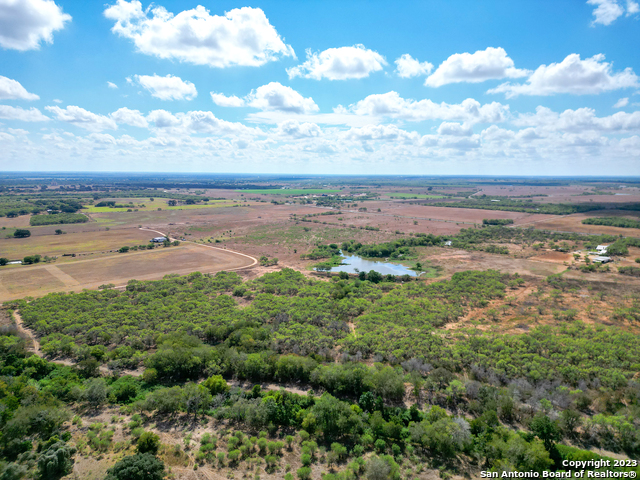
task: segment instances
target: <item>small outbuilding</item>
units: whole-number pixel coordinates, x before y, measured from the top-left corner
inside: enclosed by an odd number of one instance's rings
[[[165,237],[155,237],[151,239],[151,242],[156,243],[162,243],[168,239]]]
[[[591,259],[595,263],[608,263],[612,261],[611,257],[603,256],[597,256]]]
[[[608,246],[609,245],[599,245],[596,247],[596,251],[600,254],[602,254],[606,253]]]

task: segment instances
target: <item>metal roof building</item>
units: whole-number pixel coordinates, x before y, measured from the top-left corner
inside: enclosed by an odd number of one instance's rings
[[[591,259],[595,263],[607,263],[612,261],[611,258],[612,257],[602,256],[597,256]]]

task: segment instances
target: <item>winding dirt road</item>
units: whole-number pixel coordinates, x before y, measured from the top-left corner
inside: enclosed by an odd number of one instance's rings
[[[186,240],[179,240],[184,243],[188,243],[206,248],[227,252],[239,255],[247,258],[252,260],[252,264],[234,268],[228,269],[226,271],[232,271],[244,269],[252,267],[256,265],[258,261],[255,257],[235,251],[227,249],[205,245],[190,241]],[[153,232],[165,237],[172,241],[178,240],[174,238],[168,237],[167,234],[160,231],[141,227],[140,230]]]
[[[198,246],[211,249],[234,254],[250,259],[253,263],[239,267],[225,269],[225,271],[235,271],[244,269],[252,267],[258,264],[258,260],[252,256],[235,251],[227,249],[205,245],[185,240],[179,240],[179,241],[183,243],[187,243]],[[165,233],[157,230],[146,228],[140,228],[140,230],[145,231],[152,232],[164,237],[169,238],[170,242],[178,239],[170,237]],[[126,285],[119,285],[113,288],[120,289],[126,288]]]

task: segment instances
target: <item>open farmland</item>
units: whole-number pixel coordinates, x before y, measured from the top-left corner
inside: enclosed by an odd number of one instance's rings
[[[204,273],[239,269],[250,265],[254,262],[249,258],[219,249],[190,244],[180,246],[140,252],[133,252],[100,258],[79,260],[68,263],[16,267],[0,270],[0,301],[5,301],[29,295],[38,296],[57,291],[80,291],[87,288],[94,289],[104,284],[125,285],[130,279],[145,280],[159,279],[168,274],[187,274],[196,270]]]
[[[20,216],[11,218],[7,217],[0,217],[0,228],[13,228],[17,227],[20,228],[29,226],[30,217],[26,215]],[[0,236],[4,231],[5,230],[0,230]]]
[[[515,185],[499,186],[483,185],[479,186],[477,195],[529,198],[538,203],[571,203],[576,204],[589,203],[608,204],[631,203],[640,202],[640,188],[633,186],[621,188],[617,185],[598,187],[585,185],[541,186]]]
[[[544,197],[539,199],[539,203],[566,203],[581,204],[590,203],[607,205],[609,204],[613,206],[617,204],[638,203],[640,202],[640,193],[637,189],[633,189],[630,193],[613,193],[605,195],[598,194],[582,195],[569,196],[563,195],[558,195],[554,197]]]
[[[231,199],[223,200],[217,199],[208,201],[204,203],[200,203],[191,205],[187,204],[173,205],[175,206],[168,205],[169,198],[156,198],[152,201],[148,198],[105,198],[100,201],[115,201],[117,205],[133,205],[133,207],[129,206],[116,207],[89,205],[84,206],[82,211],[88,213],[127,212],[128,210],[141,211],[157,211],[158,209],[175,210],[187,210],[203,208],[213,208],[217,207],[230,206],[237,203]]]
[[[83,227],[87,231],[87,226],[92,224],[82,224],[82,227],[74,225],[54,226],[65,230],[67,234],[55,235],[51,226],[47,227],[30,228],[32,234],[29,238],[17,239],[0,239],[0,256],[16,259],[29,255],[39,254],[43,256],[61,256],[65,254],[99,254],[113,250],[116,250],[125,245],[134,245],[147,244],[152,235],[135,227],[122,228],[105,230],[104,226],[100,231],[95,223],[92,230],[88,231],[72,232],[74,226],[77,231]],[[42,230],[46,228],[46,235]]]
[[[552,198],[557,202],[558,198],[565,198],[582,194],[591,191],[592,187],[585,185],[538,186],[526,185],[520,185],[516,183],[512,185],[487,185],[483,184],[478,186],[478,195],[516,197],[520,196],[529,197],[547,197]]]
[[[533,423],[553,409],[557,426],[569,415],[580,425],[628,418],[635,407],[607,406],[612,391],[624,391],[632,403],[637,365],[640,278],[634,276],[640,243],[634,240],[635,230],[580,223],[584,218],[610,216],[638,217],[638,212],[611,209],[564,216],[433,206],[439,200],[455,206],[458,198],[438,198],[437,189],[398,187],[398,197],[384,196],[389,187],[354,185],[340,190],[364,192],[346,197],[310,196],[306,199],[228,190],[166,189],[163,194],[179,196],[181,204],[169,208],[167,198],[112,197],[119,203],[133,202],[133,208],[87,208],[88,224],[31,227],[27,238],[0,238],[0,256],[15,258],[36,254],[48,256],[34,265],[8,265],[0,268],[0,300],[14,310],[15,328],[8,314],[0,310],[0,320],[9,332],[14,327],[52,372],[51,378],[28,380],[74,413],[72,425],[62,427],[77,450],[72,470],[81,478],[99,478],[124,455],[134,454],[138,435],[158,436],[157,457],[172,467],[174,478],[238,478],[238,474],[278,479],[289,469],[302,473],[311,460],[310,479],[327,480],[326,470],[353,472],[356,459],[420,449],[427,454],[403,458],[407,478],[438,479],[438,462],[422,439],[435,439],[436,425],[449,431],[463,425],[470,442],[486,457],[494,454],[495,441],[487,448],[481,422],[487,417],[500,432],[500,439],[547,459],[546,447],[533,433]],[[339,276],[313,270],[324,262],[340,262],[339,252],[402,266],[421,274],[417,277],[383,276],[367,270]],[[610,456],[635,458],[640,455],[600,433],[587,435],[578,428],[561,431],[557,447],[587,452],[595,438]],[[324,432],[311,422],[348,413],[356,430],[323,442]],[[602,266],[589,263],[583,252],[613,241],[629,250]],[[179,240],[176,245],[139,249],[157,235]],[[457,452],[446,468],[460,472],[466,446],[453,446]],[[230,199],[186,206],[189,196],[206,195]],[[427,428],[431,434],[389,437],[386,428],[412,432]],[[104,386],[106,398],[99,404],[90,403],[92,389]],[[512,220],[508,225],[483,226],[483,219]],[[607,237],[548,232],[579,232],[584,229]],[[74,386],[73,392],[57,383],[62,376]],[[278,446],[290,431],[292,447]],[[340,409],[322,413],[326,401]],[[12,373],[18,364],[3,367],[3,374]],[[361,380],[348,384],[345,375],[355,375]],[[467,192],[480,192],[482,185],[470,185]],[[448,189],[455,194],[465,187],[456,185]],[[192,410],[194,397],[204,405]],[[7,221],[25,221],[26,214]]]
[[[377,208],[381,208],[381,213],[385,215],[396,215],[402,217],[415,217],[419,219],[428,219],[471,224],[482,224],[482,220],[486,218],[507,219],[512,219],[516,225],[553,217],[552,215],[545,215],[515,212],[491,210],[483,210],[449,207],[440,207],[416,204],[412,205],[410,201],[398,202],[384,202],[375,201],[366,203],[368,213],[377,214]]]
[[[230,206],[213,207],[185,210],[168,210],[140,212],[108,212],[91,214],[92,218],[103,227],[107,226],[128,225],[175,225],[179,228],[186,228],[185,225],[209,224],[213,228],[225,228],[254,222],[263,223],[268,220],[288,217],[290,213],[297,212],[307,213],[317,211],[310,207],[298,205],[293,206],[275,205],[268,203],[259,203],[255,204],[240,204],[236,207]]]
[[[547,216],[550,218],[540,219],[532,219],[528,222],[522,224],[526,226],[533,226],[534,228],[543,229],[590,234],[604,234],[630,236],[640,238],[640,229],[632,228],[625,228],[603,225],[596,225],[582,224],[582,221],[587,218],[600,217],[622,217],[637,220],[640,218],[640,212],[621,210],[597,210],[591,212],[575,214],[564,216]]]

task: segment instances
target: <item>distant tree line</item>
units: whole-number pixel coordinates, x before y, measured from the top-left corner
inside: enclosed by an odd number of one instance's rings
[[[66,224],[85,223],[89,220],[87,216],[82,214],[66,213],[58,213],[60,214],[36,215],[30,216],[30,226],[37,226],[61,224]]]
[[[640,229],[640,221],[626,218],[622,217],[598,217],[596,218],[589,218],[582,220],[582,224],[591,225],[599,225],[612,226],[624,228],[636,228]]]

